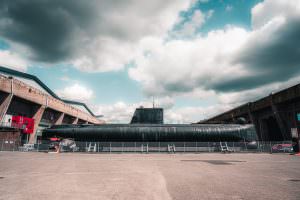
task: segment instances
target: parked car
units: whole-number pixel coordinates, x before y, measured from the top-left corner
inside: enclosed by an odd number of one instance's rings
[[[272,152],[280,152],[291,153],[293,152],[293,148],[292,144],[276,144],[272,146]]]

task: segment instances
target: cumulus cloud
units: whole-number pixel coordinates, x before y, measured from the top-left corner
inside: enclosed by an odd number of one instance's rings
[[[175,25],[175,29],[170,32],[170,36],[171,36],[178,39],[194,37],[197,33],[200,28],[204,25],[207,20],[213,16],[214,12],[214,10],[210,10],[205,13],[198,9],[196,9],[193,13],[193,14],[187,17],[180,17],[178,21]]]
[[[164,123],[169,124],[179,123],[180,124],[188,124],[197,122],[202,119],[205,119],[212,116],[231,108],[233,108],[230,105],[226,106],[220,104],[212,106],[205,107],[197,106],[189,106],[180,108],[176,108],[172,107],[166,108],[163,106],[158,106],[164,108]],[[130,123],[131,119],[136,108],[142,106],[146,108],[152,107],[151,102],[142,102],[130,104],[123,102],[118,102],[111,105],[100,105],[93,107],[96,113],[104,115],[103,119],[108,123]]]
[[[129,75],[134,79],[141,82],[147,95],[161,95],[170,94],[177,95],[187,93],[197,89],[208,90],[215,88],[211,87],[215,84],[233,76],[247,75],[247,71],[243,70],[237,65],[231,65],[228,60],[234,52],[248,35],[247,31],[240,28],[230,27],[225,30],[214,31],[209,33],[207,37],[199,37],[193,40],[175,40],[165,43],[158,38],[148,38],[149,41],[143,43],[145,49],[149,52],[147,56],[142,55],[136,59],[136,67],[129,70]]]
[[[93,96],[93,91],[90,89],[76,83],[76,84],[69,86],[66,87],[60,90],[57,90],[56,92],[58,95],[59,96],[64,99],[73,100],[82,102],[86,102],[90,101]]]
[[[66,0],[62,1],[58,0],[17,0],[15,1],[5,0],[0,1],[0,34],[14,46],[23,46],[15,49],[19,51],[23,50],[32,60],[46,63],[61,62],[71,62],[79,69],[91,71],[104,71],[117,70],[123,68],[126,63],[130,62],[136,50],[136,44],[140,39],[149,35],[159,36],[163,36],[174,23],[180,10],[188,8],[190,1],[173,0],[159,1],[160,0],[146,1],[132,0],[124,1],[88,0],[90,1],[76,0]]]
[[[9,50],[0,50],[0,66],[2,66],[10,68],[21,71],[26,71],[27,67],[28,67],[28,63],[22,58],[18,55]]]
[[[205,36],[200,35],[190,40],[173,40],[165,42],[157,38],[148,39],[152,42],[144,42],[142,48],[146,49],[148,53],[145,55],[140,55],[136,60],[136,67],[129,70],[129,75],[134,79],[142,83],[146,94],[153,95],[178,95],[192,92],[196,90],[210,91],[214,91],[218,93],[232,92],[249,90],[276,82],[284,82],[294,77],[299,76],[300,52],[299,46],[300,42],[300,14],[300,1],[274,1],[267,0],[255,6],[252,10],[252,30],[248,31],[244,29],[232,25],[228,26],[224,29],[211,31]],[[277,13],[272,9],[282,6],[286,2],[288,2],[288,10],[286,5]],[[262,18],[264,23],[262,23],[256,18]]]
[[[108,123],[129,123],[131,119],[136,108],[142,107],[149,108],[153,107],[153,103],[151,98],[147,100],[143,101],[129,104],[121,101],[110,105],[100,105],[94,106],[94,109],[96,113],[104,115],[104,120]],[[167,97],[158,98],[154,100],[154,106],[163,108],[166,110],[171,110],[175,103],[173,98],[167,96]]]
[[[166,0],[140,1],[136,0],[118,1],[90,0],[91,1],[69,0],[62,1],[58,0],[1,0],[0,5],[0,34],[12,46],[10,51],[0,51],[0,60],[5,61],[7,65],[20,66],[27,66],[25,61],[18,55],[26,55],[34,61],[47,63],[62,62],[72,63],[77,68],[84,71],[103,71],[120,70],[129,63],[134,63],[134,67],[129,67],[129,76],[136,81],[140,82],[147,97],[153,96],[166,97],[166,119],[170,121],[183,122],[189,122],[198,115],[204,118],[225,108],[230,108],[238,104],[263,96],[284,84],[286,86],[292,83],[296,83],[300,72],[299,66],[300,62],[300,0],[266,0],[254,6],[251,12],[251,29],[247,30],[233,25],[229,25],[222,29],[209,31],[206,36],[196,33],[208,19],[213,16],[213,9],[205,13],[196,9],[188,19],[178,18],[179,12],[190,8],[198,2],[206,2],[207,0],[196,1]],[[123,102],[112,105],[99,106],[99,111],[103,111],[106,116],[112,115],[109,121],[118,120],[117,114],[123,121],[130,118],[135,108],[144,102],[129,105]],[[173,108],[174,100],[176,96],[199,98],[212,97],[218,99],[218,104],[212,107],[203,108],[199,107]],[[93,97],[93,91],[78,85],[73,85],[57,92],[63,97],[85,101]],[[167,33],[176,37],[167,40]],[[177,29],[173,29],[175,24],[180,24]],[[189,36],[183,40],[182,36]]]

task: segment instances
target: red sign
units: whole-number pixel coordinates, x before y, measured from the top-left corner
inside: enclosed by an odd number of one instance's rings
[[[54,137],[49,139],[51,140],[49,141],[59,141],[61,139]]]
[[[34,129],[34,119],[21,116],[12,116],[12,122],[11,126],[17,128],[22,129],[24,134],[32,134]]]

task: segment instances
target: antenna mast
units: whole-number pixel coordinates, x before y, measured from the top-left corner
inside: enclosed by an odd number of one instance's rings
[[[154,98],[154,96],[152,96],[152,97],[153,109],[155,107]]]

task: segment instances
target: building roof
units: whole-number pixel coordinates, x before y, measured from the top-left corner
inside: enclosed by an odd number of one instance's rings
[[[36,76],[22,72],[4,67],[2,66],[0,66],[0,73],[4,73],[4,74],[18,77],[22,79],[26,79],[37,84],[37,85],[33,86],[47,93],[53,97],[57,99],[62,101],[67,104],[71,104],[84,107],[88,112],[90,114],[95,117],[97,117],[87,106],[85,103],[80,102],[71,100],[63,99],[58,96],[48,87],[38,78]],[[28,81],[21,80],[24,81],[26,83],[28,83]],[[32,85],[31,83],[30,85]],[[37,86],[39,87],[36,87]]]

